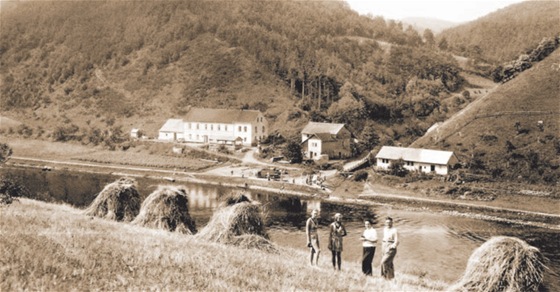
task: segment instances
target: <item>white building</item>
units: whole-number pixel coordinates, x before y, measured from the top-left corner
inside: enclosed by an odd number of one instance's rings
[[[183,140],[184,138],[184,127],[183,120],[181,119],[168,119],[166,122],[159,131],[158,140],[168,141],[172,141]]]
[[[302,149],[306,158],[311,159],[318,160],[324,157],[328,159],[344,159],[352,156],[351,144],[352,134],[346,129],[344,124],[325,123],[315,122],[309,122],[302,130]]]
[[[426,173],[433,173],[441,175],[447,175],[450,168],[454,165],[459,162],[455,154],[450,151],[445,151],[425,149],[383,146],[376,156],[377,164],[377,169],[387,170],[392,163],[400,159],[404,160],[404,168],[410,171],[420,171]]]
[[[244,146],[256,145],[260,140],[265,139],[268,135],[268,123],[264,116],[260,111],[252,110],[209,109],[203,108],[191,108],[183,120],[169,120],[164,127],[166,131],[160,130],[160,140],[184,140],[185,142],[236,145],[246,145]],[[180,134],[175,132],[179,130]]]

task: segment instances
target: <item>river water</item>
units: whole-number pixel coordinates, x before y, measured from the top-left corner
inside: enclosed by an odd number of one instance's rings
[[[306,250],[305,223],[312,209],[320,209],[320,223],[319,236],[323,251],[320,265],[329,266],[331,255],[327,248],[328,226],[335,213],[342,213],[348,234],[344,241],[343,261],[360,262],[362,249],[359,238],[363,230],[363,218],[372,218],[379,237],[381,237],[384,219],[387,215],[393,217],[395,226],[398,230],[400,243],[395,261],[396,273],[402,272],[450,283],[460,278],[472,251],[493,236],[512,236],[520,238],[539,248],[549,260],[548,267],[545,277],[545,291],[560,291],[560,231],[541,228],[468,218],[424,211],[409,211],[388,206],[369,206],[308,200],[277,194],[228,189],[224,187],[195,184],[171,183],[167,181],[144,178],[137,178],[140,195],[145,198],[160,185],[170,184],[183,185],[189,194],[189,210],[196,223],[199,230],[206,224],[217,206],[220,197],[232,191],[243,192],[252,199],[262,203],[271,240],[280,245]],[[103,186],[119,178],[108,174],[97,174],[63,171],[65,170],[45,171],[38,169],[12,167],[0,168],[0,174],[10,176],[24,183],[29,190],[41,200],[68,203],[81,208],[89,205]],[[378,247],[374,260],[374,272],[379,272],[380,248]],[[309,261],[306,257],[301,261]]]

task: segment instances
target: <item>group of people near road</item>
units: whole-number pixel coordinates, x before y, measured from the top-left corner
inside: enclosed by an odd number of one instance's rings
[[[385,226],[383,230],[382,245],[381,276],[387,279],[394,279],[394,269],[393,260],[397,252],[398,240],[398,235],[397,230],[393,225],[393,218],[387,217],[385,221]],[[329,226],[329,235],[328,248],[332,254],[332,264],[334,269],[341,270],[341,254],[343,250],[343,239],[347,234],[346,228],[342,222],[342,215],[339,213],[335,213],[334,220]],[[373,275],[373,271],[372,264],[376,249],[378,239],[376,230],[373,228],[371,219],[365,219],[364,222],[365,229],[360,238],[362,242],[363,251],[362,262],[362,272],[369,276]],[[318,218],[318,210],[313,210],[310,217],[306,223],[307,246],[310,248],[310,263],[317,266],[319,262],[320,248],[318,232],[319,225]]]

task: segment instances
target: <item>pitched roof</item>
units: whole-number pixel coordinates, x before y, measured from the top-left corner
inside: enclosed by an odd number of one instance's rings
[[[339,133],[339,131],[346,125],[342,124],[328,123],[314,122],[310,122],[302,129],[302,134],[309,134],[326,133],[335,135]]]
[[[168,119],[165,124],[161,127],[159,131],[162,132],[183,132],[184,130],[184,124],[182,119]]]
[[[412,148],[399,147],[387,146],[383,146],[376,156],[376,158],[396,160],[401,159],[407,161],[427,163],[444,165],[449,163],[450,159],[454,156],[454,153],[450,151],[432,150],[428,149]]]
[[[335,136],[331,134],[327,133],[315,133],[317,134],[313,134],[309,139],[317,138],[323,142],[330,142],[335,141],[337,140]]]
[[[225,123],[223,124],[234,123],[250,123],[256,121],[257,117],[262,112],[255,110],[247,110],[219,109],[197,108],[191,108],[184,119],[186,123],[187,122],[219,123]]]

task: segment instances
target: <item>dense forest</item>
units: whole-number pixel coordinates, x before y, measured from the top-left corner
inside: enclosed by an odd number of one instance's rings
[[[462,90],[464,83],[460,68],[451,54],[434,48],[433,34],[423,34],[392,20],[359,16],[342,1],[133,1],[39,2],[31,1],[2,10],[0,40],[1,108],[22,119],[30,117],[25,134],[60,139],[81,139],[85,144],[99,142],[94,137],[108,127],[136,125],[156,130],[168,117],[181,116],[191,106],[253,108],[264,111],[276,130],[287,136],[308,120],[348,123],[356,137],[364,138],[363,151],[378,143],[380,138],[386,143],[409,143],[435,122],[442,120],[460,108],[441,106],[446,98]]]
[[[560,1],[554,0],[540,0],[538,1],[526,1],[506,7],[469,23],[445,30],[437,36],[438,45],[459,55],[482,59],[492,63],[501,63],[515,59],[519,55],[529,53],[544,38],[553,38],[560,35]]]

